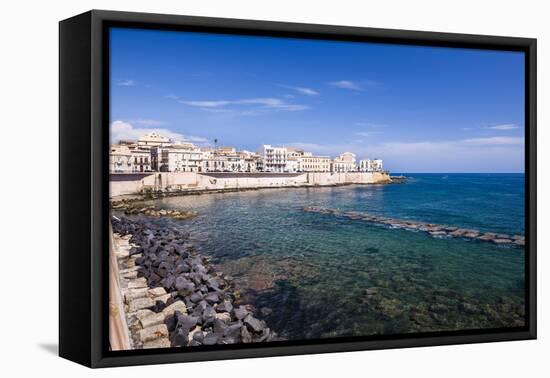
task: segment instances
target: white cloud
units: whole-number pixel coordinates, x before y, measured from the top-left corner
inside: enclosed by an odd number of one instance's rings
[[[169,138],[172,140],[187,141],[199,144],[207,144],[209,139],[201,137],[185,135],[162,128],[142,128],[136,127],[131,123],[120,120],[114,120],[110,126],[110,137],[111,143],[117,143],[121,140],[136,141],[142,136],[149,133],[154,132]]]
[[[319,92],[311,88],[305,87],[294,86],[284,85],[280,84],[279,86],[284,88],[291,89],[301,94],[307,95],[310,96],[316,96],[320,94]]]
[[[355,90],[362,90],[361,86],[356,82],[348,80],[338,80],[340,81],[335,81],[329,82],[329,86],[330,85],[337,88]]]
[[[514,124],[499,124],[501,125],[490,126],[487,128],[494,130],[504,131],[509,130],[518,129],[518,126]]]
[[[294,146],[319,155],[327,155],[334,157],[345,151],[355,152],[358,159],[379,157],[383,159],[387,168],[395,172],[522,172],[524,165],[524,138],[487,137],[489,138],[481,138],[435,141],[399,142],[377,142],[371,139],[363,140],[356,139],[348,143],[334,144],[322,144],[295,142],[285,144],[289,146]]]
[[[231,100],[214,100],[192,101],[181,100],[180,103],[187,105],[204,109],[221,108],[233,105],[256,105],[265,110],[266,109],[288,111],[300,111],[309,109],[307,105],[292,104],[278,98],[269,97],[265,98],[254,98]]]
[[[359,132],[356,132],[355,135],[362,137],[367,137],[378,134],[382,134],[382,131],[363,131]]]
[[[483,137],[479,138],[466,139],[461,142],[468,145],[489,146],[510,145],[524,145],[524,137]]]
[[[133,86],[137,83],[133,80],[130,79],[126,80],[121,80],[117,82],[117,85],[120,86]]]

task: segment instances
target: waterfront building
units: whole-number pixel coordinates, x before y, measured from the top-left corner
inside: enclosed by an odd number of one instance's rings
[[[348,172],[352,172],[357,170],[356,163],[356,154],[349,152],[344,152],[334,159],[332,171],[342,173]]]
[[[153,147],[169,147],[172,143],[170,139],[159,134],[155,132],[152,132],[147,134],[140,136],[137,142],[138,147],[145,149],[150,149]]]
[[[362,172],[379,172],[383,171],[383,161],[380,159],[370,159],[366,158],[368,159],[360,160],[359,165],[359,170]]]
[[[151,149],[145,149],[137,147],[129,148],[132,156],[132,172],[149,172],[152,170],[151,153]]]
[[[244,161],[244,172],[254,172],[258,171],[258,168],[260,157],[261,156],[256,153],[252,152],[245,150],[241,152],[240,151],[241,156]]]
[[[299,159],[299,170],[302,172],[330,172],[331,168],[331,160],[329,156],[318,156],[314,155],[310,152],[304,152],[303,155]]]
[[[237,152],[235,147],[231,146],[218,146],[215,151],[217,154],[224,155],[229,155],[234,154]]]
[[[202,154],[201,150],[191,143],[183,142],[177,142],[165,147],[154,147],[152,150],[152,155],[158,163],[158,170],[162,172],[198,172],[202,171]]]
[[[130,149],[125,145],[116,144],[111,146],[109,156],[109,171],[113,173],[131,173],[133,169],[132,164],[132,155]]]
[[[263,145],[258,149],[258,153],[261,157],[262,162],[260,163],[260,167],[262,171],[267,172],[284,172],[286,167],[287,161],[287,149],[284,147],[276,147],[269,145]]]

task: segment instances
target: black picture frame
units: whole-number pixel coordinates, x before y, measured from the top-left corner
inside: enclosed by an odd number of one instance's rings
[[[59,187],[59,356],[90,367],[102,367],[305,354],[487,342],[535,339],[537,326],[536,305],[536,54],[536,39],[352,27],[152,14],[93,10],[60,22],[59,83]],[[361,41],[412,45],[519,51],[525,53],[525,173],[526,213],[525,232],[526,326],[518,329],[444,332],[396,336],[353,338],[210,347],[180,348],[113,352],[109,351],[107,332],[108,300],[107,286],[108,214],[108,208],[109,82],[107,29],[112,26],[164,30],[201,31],[215,33],[351,41]]]

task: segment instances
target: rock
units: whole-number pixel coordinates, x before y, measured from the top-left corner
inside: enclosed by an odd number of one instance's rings
[[[233,307],[230,301],[224,300],[226,301],[224,301],[216,306],[216,311],[219,312],[228,312],[230,313],[233,309]]]
[[[220,320],[227,324],[230,322],[231,322],[231,316],[229,312],[224,312],[220,313],[216,313],[215,315],[215,318]]]
[[[200,302],[203,298],[203,296],[198,292],[194,292],[189,298],[191,302],[195,303]]]
[[[183,302],[181,301],[177,301],[168,306],[162,311],[166,318],[166,316],[168,316],[173,315],[175,311],[179,311],[183,314],[187,314],[187,308]]]
[[[237,342],[240,338],[241,336],[241,328],[246,328],[241,325],[243,324],[239,322],[228,326],[225,330],[223,334],[224,338],[233,338],[237,340]]]
[[[479,240],[488,241],[492,240],[494,239],[496,235],[492,233],[486,233],[478,237]]]
[[[165,318],[164,314],[160,313],[153,313],[153,314],[144,318],[140,319],[140,322],[143,328],[147,328],[156,325],[164,323]]]
[[[256,333],[257,333],[261,332],[264,328],[259,320],[255,318],[250,314],[248,314],[244,319],[244,323],[249,329],[250,330]]]
[[[189,331],[190,330],[181,328],[182,329],[178,329],[174,337],[174,344],[177,346],[187,346],[189,342]]]
[[[521,235],[514,235],[513,234],[512,239],[517,240],[525,240],[525,236]]]
[[[247,327],[241,327],[240,332],[241,330],[241,334],[240,334],[242,342],[245,343],[251,343],[252,341],[252,337],[248,330],[247,331]]]
[[[472,231],[465,233],[463,236],[467,238],[472,238],[472,239],[476,238],[480,235],[479,232],[475,231]]]
[[[497,239],[493,239],[492,242],[496,244],[511,244],[513,240],[504,238],[499,238]]]
[[[141,288],[137,289],[127,289],[124,296],[127,303],[128,303],[133,300],[139,298],[147,297],[148,292],[148,288]]]
[[[128,312],[132,313],[142,309],[145,309],[154,306],[154,301],[150,298],[146,297],[144,298],[140,298],[132,300],[128,305]]]
[[[162,296],[167,294],[166,290],[162,287],[155,287],[157,288],[150,289],[148,290],[149,294],[153,296],[154,297]]]
[[[171,344],[168,338],[162,338],[153,340],[143,343],[143,349],[151,349],[166,348],[170,348]]]
[[[211,304],[214,304],[220,301],[219,295],[213,292],[211,293],[209,293],[205,298],[206,301]]]
[[[147,286],[147,282],[145,278],[136,278],[138,279],[131,280],[128,284],[128,289],[141,288],[146,288]]]
[[[200,330],[198,331],[193,333],[192,339],[195,341],[202,343],[204,339],[204,332]]]
[[[199,320],[199,318],[197,317],[181,314],[178,311],[177,314],[178,314],[176,318],[177,323],[177,327],[187,329],[188,331],[196,326]]]
[[[263,316],[266,317],[270,315],[273,311],[271,308],[267,307],[262,307],[260,311]]]
[[[449,311],[448,307],[442,304],[432,304],[429,308],[429,310],[435,313],[439,314],[446,313]]]
[[[191,343],[194,339],[195,332],[196,333],[201,332],[201,327],[197,326],[193,329],[193,330],[189,332],[188,337],[188,342]]]
[[[219,339],[220,339],[220,335],[215,333],[210,333],[206,335],[203,340],[203,345],[213,345],[217,344]]]
[[[188,285],[192,283],[191,282],[185,278],[181,276],[178,276],[175,281],[175,283],[174,285],[177,290],[184,290],[191,286]]]
[[[520,239],[516,239],[515,241],[514,239],[514,244],[518,246],[524,246],[525,244],[525,240]]]
[[[145,342],[158,339],[164,337],[168,338],[168,329],[166,325],[164,324],[159,324],[161,325],[156,325],[139,331],[139,337],[142,342]]]
[[[461,310],[466,313],[471,314],[476,314],[480,313],[480,310],[474,305],[466,302],[462,302],[460,306]]]
[[[244,319],[249,313],[249,312],[246,308],[246,307],[241,305],[237,308],[234,308],[233,312],[235,317],[239,320]]]
[[[164,294],[166,295],[159,296],[155,298],[156,301],[160,301],[168,305],[168,300],[172,298],[171,294]]]
[[[379,288],[377,287],[369,287],[371,288],[367,288],[366,291],[367,296],[373,296],[378,294],[379,292]]]

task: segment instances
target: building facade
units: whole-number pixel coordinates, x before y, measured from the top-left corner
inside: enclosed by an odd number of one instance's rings
[[[360,160],[359,165],[359,170],[362,172],[379,172],[383,171],[383,161],[380,159],[370,159],[366,158],[368,159]]]
[[[329,156],[316,156],[308,152],[304,152],[303,156],[299,157],[299,168],[301,172],[331,172],[331,160]]]
[[[334,159],[332,171],[342,173],[348,172],[352,172],[357,170],[356,161],[356,154],[349,152],[344,152]]]
[[[287,161],[287,149],[284,147],[276,147],[269,145],[263,145],[259,148],[258,153],[261,157],[262,162],[260,163],[260,167],[263,172],[285,172]]]
[[[133,170],[133,160],[131,152],[127,145],[123,145],[117,144],[115,145],[111,145],[109,157],[109,171],[113,173],[131,173]]]

